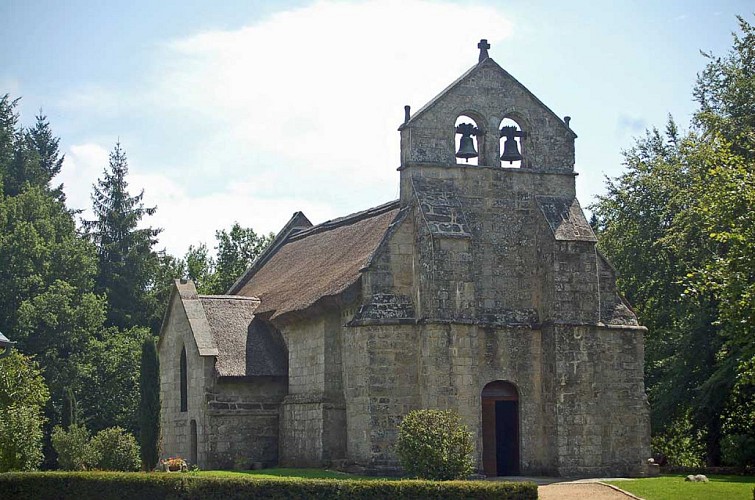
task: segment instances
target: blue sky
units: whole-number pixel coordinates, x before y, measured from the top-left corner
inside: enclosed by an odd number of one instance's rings
[[[477,61],[477,40],[488,38],[492,57],[560,116],[570,115],[577,138],[578,197],[584,207],[604,191],[604,177],[622,173],[621,154],[649,126],[663,127],[669,113],[685,127],[695,107],[690,97],[696,75],[706,65],[700,49],[724,56],[730,47],[738,13],[753,21],[751,1],[485,1],[454,2],[399,0],[348,2],[178,1],[58,1],[0,0],[0,92],[21,98],[22,123],[30,126],[41,107],[59,138],[67,160],[61,175],[71,206],[87,209],[92,185],[107,163],[107,154],[119,138],[129,158],[133,193],[144,188],[146,203],[159,206],[149,224],[164,228],[160,245],[177,256],[197,242],[214,243],[213,232],[237,221],[260,232],[277,231],[296,210],[302,210],[316,223],[395,199],[398,194],[398,131],[405,103],[416,110]]]

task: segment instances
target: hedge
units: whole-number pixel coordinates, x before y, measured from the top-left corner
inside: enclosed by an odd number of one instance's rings
[[[537,500],[537,487],[534,483],[524,482],[447,481],[443,482],[412,480],[356,480],[228,478],[197,476],[188,473],[54,472],[0,473],[0,491],[4,500],[22,499],[99,500],[144,499],[197,500],[274,499],[367,499],[385,498],[393,500],[434,499],[482,499]]]

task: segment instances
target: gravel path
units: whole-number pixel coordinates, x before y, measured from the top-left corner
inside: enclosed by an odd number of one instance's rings
[[[625,494],[606,485],[597,483],[555,483],[538,487],[538,495],[540,500],[629,500],[636,497]]]

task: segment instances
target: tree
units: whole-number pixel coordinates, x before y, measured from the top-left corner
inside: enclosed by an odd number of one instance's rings
[[[32,470],[38,467],[42,459],[42,426],[44,422],[43,409],[49,398],[49,395],[37,363],[31,359],[15,351],[0,360],[0,473],[12,470]]]
[[[209,255],[209,251],[206,244],[202,243],[197,246],[191,245],[184,257],[185,269],[185,276],[193,281],[199,293],[206,294],[214,294],[218,288],[216,285],[216,279],[215,260]]]
[[[274,239],[274,234],[259,235],[251,228],[244,228],[237,222],[232,226],[230,231],[221,230],[216,232],[217,247],[216,274],[214,287],[215,293],[225,293],[233,284],[250,266],[259,255]]]
[[[69,387],[64,391],[63,398],[61,424],[62,429],[67,431],[71,425],[75,425],[77,422],[77,412],[75,396],[71,387]]]
[[[204,294],[224,294],[232,285],[251,265],[254,261],[274,239],[275,235],[271,233],[267,235],[259,235],[251,228],[244,228],[236,221],[229,231],[219,230],[215,232],[217,257],[213,258],[210,254],[207,245],[202,243],[197,246],[191,246],[184,257],[185,269],[185,277],[194,281],[198,291]]]
[[[124,329],[148,325],[153,314],[147,296],[147,292],[158,267],[158,257],[153,247],[157,242],[156,238],[161,230],[150,228],[138,228],[143,217],[154,214],[156,207],[147,208],[142,204],[143,192],[133,197],[129,193],[126,178],[128,171],[127,157],[118,142],[109,156],[109,166],[103,171],[103,176],[94,187],[92,198],[95,220],[83,221],[88,236],[96,246],[99,260],[99,270],[95,290],[106,295],[109,307],[107,325]]]
[[[123,428],[132,434],[139,435],[139,371],[141,347],[144,341],[152,336],[150,331],[145,328],[134,328],[127,330],[111,328],[102,331],[100,335],[90,340],[85,350],[86,358],[81,360],[80,386],[91,390],[81,390],[79,398],[83,420],[91,431],[95,432],[115,425]]]
[[[154,339],[150,337],[146,339],[142,345],[140,376],[140,401],[139,410],[140,432],[140,452],[142,468],[147,471],[154,470],[159,460],[160,416],[160,388],[159,361]]]
[[[755,154],[755,29],[739,17],[743,37],[735,35],[733,49],[725,59],[705,54],[710,62],[698,79],[694,94],[699,106],[690,132],[682,136],[671,118],[663,134],[653,128],[624,154],[627,173],[608,182],[608,193],[593,206],[600,246],[619,271],[618,286],[636,308],[641,321],[649,327],[646,349],[646,381],[651,402],[654,434],[676,436],[675,427],[685,427],[688,418],[705,446],[705,459],[711,466],[722,462],[721,442],[755,443],[755,431],[750,423],[743,425],[752,410],[753,380],[751,373],[755,351]],[[730,451],[726,452],[747,456],[747,450]]]
[[[148,324],[149,328],[153,333],[159,332],[167,305],[173,286],[174,280],[182,277],[185,273],[185,265],[183,261],[168,254],[164,250],[157,253],[158,259],[156,270],[149,285],[146,300],[148,304],[147,309],[153,312]]]

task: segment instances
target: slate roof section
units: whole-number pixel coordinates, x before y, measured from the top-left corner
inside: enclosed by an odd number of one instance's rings
[[[561,241],[582,241],[597,242],[597,239],[585,217],[578,201],[576,198],[565,198],[549,196],[537,196],[536,199],[541,212],[545,218],[556,240]]]
[[[204,309],[212,336],[218,348],[215,366],[218,377],[270,376],[285,376],[287,372],[287,362],[285,348],[279,333],[259,319],[254,319],[254,313],[259,305],[259,300],[251,297],[221,295],[215,296],[200,295],[199,299]]]
[[[424,178],[419,176],[412,176],[411,181],[427,228],[434,237],[447,238],[472,238],[461,203],[458,198],[452,181],[448,180]]]
[[[259,297],[261,303],[256,313],[268,315],[271,320],[291,312],[305,310],[323,298],[337,296],[360,279],[360,271],[369,260],[399,211],[399,201],[394,201],[371,209],[327,222],[295,233],[289,236],[271,256],[248,277],[244,285],[238,291],[239,295]]]

